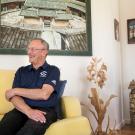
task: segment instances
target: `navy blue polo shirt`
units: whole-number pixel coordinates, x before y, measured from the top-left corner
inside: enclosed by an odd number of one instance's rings
[[[45,61],[44,65],[43,65],[37,69],[33,68],[32,64],[24,67],[19,68],[16,73],[15,76],[12,88],[22,88],[33,89],[33,90],[38,88],[42,88],[43,84],[47,84],[51,85],[54,89],[54,90],[49,99],[45,100],[34,100],[26,98],[23,97],[25,102],[29,105],[35,107],[45,107],[43,108],[50,107],[54,107],[56,105],[57,95],[56,86],[59,81],[60,77],[60,72],[58,68],[56,66],[50,65],[46,62]]]

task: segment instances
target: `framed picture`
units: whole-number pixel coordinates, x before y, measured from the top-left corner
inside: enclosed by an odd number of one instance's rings
[[[127,32],[128,34],[127,33],[128,39],[128,44],[135,44],[135,19],[128,19],[127,22]]]
[[[1,19],[0,26],[0,54],[26,54],[26,48],[29,41],[34,38],[42,38],[46,40],[49,44],[50,50],[50,55],[61,55],[88,56],[92,55],[92,45],[91,22],[91,0],[70,0],[72,1],[66,0],[58,0],[56,1],[50,0],[1,0],[1,8],[0,15]]]
[[[114,34],[115,40],[119,41],[119,23],[116,18],[115,20],[114,18]]]

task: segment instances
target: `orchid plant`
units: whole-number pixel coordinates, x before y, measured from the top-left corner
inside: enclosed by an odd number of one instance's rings
[[[88,74],[87,78],[93,85],[94,83],[94,87],[92,87],[90,91],[91,95],[89,94],[90,103],[94,106],[95,111],[88,107],[90,112],[92,113],[96,121],[98,126],[97,127],[95,131],[93,129],[93,134],[96,135],[114,135],[116,130],[115,129],[114,131],[115,127],[114,125],[114,129],[110,129],[109,126],[109,122],[110,120],[108,115],[108,121],[106,129],[106,131],[103,131],[102,126],[103,121],[107,110],[107,108],[109,105],[111,100],[115,97],[116,97],[115,95],[111,95],[105,103],[100,96],[100,94],[101,90],[105,84],[105,82],[107,79],[107,67],[103,62],[102,64],[102,59],[97,59],[99,58],[92,57],[90,63],[87,68]]]

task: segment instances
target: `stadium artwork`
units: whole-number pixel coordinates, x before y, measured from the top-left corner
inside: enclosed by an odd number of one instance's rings
[[[92,55],[92,45],[91,36],[92,38],[91,29],[91,0],[1,0],[0,23],[0,54],[17,54],[19,55],[26,54],[26,48],[28,41],[34,38],[43,38],[49,43],[50,47],[50,51],[49,55],[61,55],[88,56]]]

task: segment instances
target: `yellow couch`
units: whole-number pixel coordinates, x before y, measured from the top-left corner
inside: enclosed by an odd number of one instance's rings
[[[88,119],[85,117],[81,115],[81,109],[79,100],[77,98],[68,96],[63,96],[61,99],[62,110],[64,118],[62,120],[58,120],[58,121],[50,125],[50,126],[47,130],[45,134],[46,135],[91,135],[91,130]],[[11,70],[0,70],[0,119],[2,118],[4,114],[13,108],[13,105],[9,102],[6,101],[5,96],[5,90],[12,87],[12,84],[14,76],[15,71]]]

